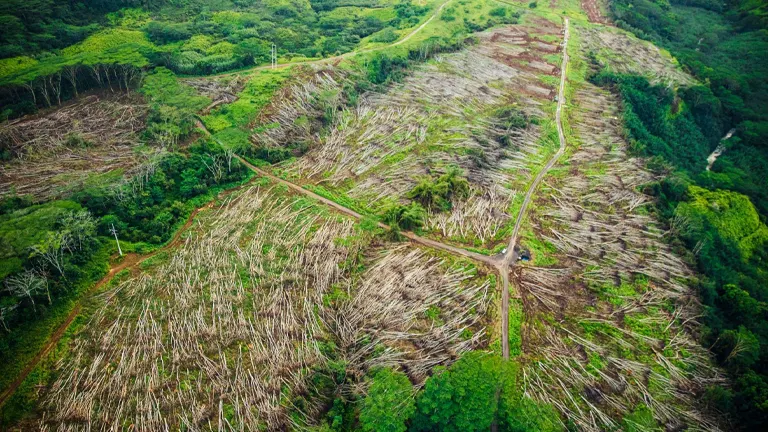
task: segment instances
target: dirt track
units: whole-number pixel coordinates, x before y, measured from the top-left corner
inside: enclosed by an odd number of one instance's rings
[[[556,112],[556,120],[559,142],[559,148],[535,178],[528,189],[517,217],[513,232],[506,253],[497,266],[502,282],[502,351],[504,359],[509,359],[508,317],[509,309],[509,268],[514,265],[517,260],[515,249],[519,236],[519,231],[527,209],[533,195],[543,178],[556,162],[564,154],[566,143],[562,126],[561,115],[563,103],[565,97],[564,92],[568,61],[567,46],[569,34],[569,19],[565,18],[564,26],[563,53],[560,82]]]
[[[286,186],[296,192],[316,200],[344,214],[359,220],[363,219],[364,216],[336,202],[321,196],[296,184],[273,175],[272,174],[257,167],[241,157],[236,155],[237,159],[250,169],[259,175]],[[401,232],[402,235],[415,243],[434,248],[458,255],[495,267],[499,265],[499,259],[446,244],[419,236],[409,231]],[[203,123],[198,120],[198,126],[221,145],[224,145],[206,129]],[[379,221],[378,225],[387,230],[391,227]]]

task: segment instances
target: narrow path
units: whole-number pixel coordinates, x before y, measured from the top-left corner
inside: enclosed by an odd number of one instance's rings
[[[143,256],[133,253],[125,253],[122,261],[116,265],[110,267],[108,273],[86,292],[82,294],[71,311],[50,337],[43,347],[34,358],[30,360],[18,376],[0,396],[0,408],[6,403],[28,376],[36,367],[51,351],[58,343],[82,309],[82,299],[94,292],[107,283],[118,273],[126,269],[132,268],[138,265],[160,253],[175,247],[181,243],[181,235],[189,229],[198,213],[213,206],[213,200],[206,205],[193,211],[185,223],[176,233],[170,242],[161,248]],[[237,186],[221,193],[226,194],[241,187]]]
[[[326,62],[331,62],[354,56],[359,54],[373,52],[383,50],[391,47],[398,46],[408,41],[426,27],[430,22],[436,18],[443,9],[451,0],[446,0],[434,11],[431,17],[403,38],[390,44],[378,47],[361,50],[355,50],[336,56],[312,60],[307,60],[290,63],[278,64],[275,68],[286,68],[294,65],[309,64],[316,64]],[[222,77],[229,76],[261,70],[271,69],[272,65],[261,65],[234,71],[208,75],[199,75],[185,76],[181,78],[203,78]]]
[[[535,191],[546,174],[564,153],[566,146],[566,142],[562,126],[561,115],[563,103],[565,98],[564,94],[568,59],[567,46],[569,35],[569,19],[565,18],[564,26],[563,49],[563,56],[561,66],[561,73],[556,112],[556,120],[559,142],[559,147],[557,151],[537,175],[529,187],[517,217],[515,225],[504,258],[496,265],[502,281],[502,353],[505,360],[509,359],[509,291],[509,275],[510,269],[517,260],[517,254],[515,250],[519,236],[520,227],[525,217],[525,213]]]

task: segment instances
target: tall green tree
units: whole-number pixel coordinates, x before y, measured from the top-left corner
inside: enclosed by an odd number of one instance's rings
[[[406,421],[415,411],[415,401],[413,387],[405,374],[389,369],[381,369],[374,374],[370,388],[361,408],[359,419],[364,432],[406,432]]]

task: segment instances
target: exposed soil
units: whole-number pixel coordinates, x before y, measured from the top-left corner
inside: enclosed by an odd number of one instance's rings
[[[581,4],[587,15],[590,21],[596,23],[607,24],[608,20],[603,16],[598,0],[582,0]]]

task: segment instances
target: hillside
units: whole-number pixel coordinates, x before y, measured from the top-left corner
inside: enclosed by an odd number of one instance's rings
[[[501,0],[273,0],[121,2],[82,0],[62,3],[5,1],[0,10],[0,159],[0,428],[4,430],[58,430],[565,431],[759,430],[768,420],[768,306],[768,234],[765,73],[766,24],[762,6],[750,1],[561,0],[524,2]]]

